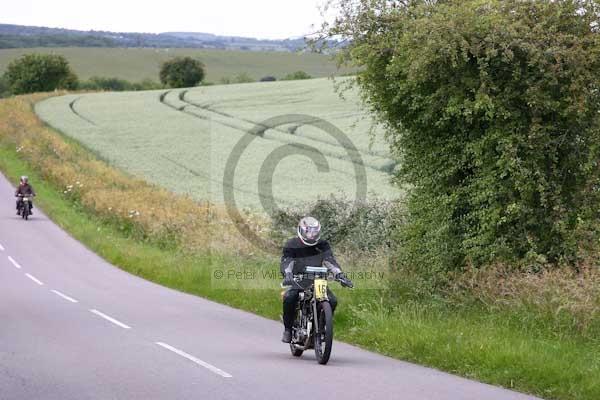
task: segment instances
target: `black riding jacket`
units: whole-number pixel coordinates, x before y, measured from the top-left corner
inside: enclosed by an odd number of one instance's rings
[[[297,236],[287,241],[283,249],[280,268],[281,272],[284,277],[286,272],[291,272],[294,274],[299,274],[304,272],[306,266],[326,266],[331,274],[337,275],[342,271],[334,256],[328,241],[321,239],[313,246],[309,246],[303,243]]]
[[[28,184],[20,184],[17,188],[15,194],[15,196],[21,195],[24,196],[28,196],[35,195],[35,192],[31,184],[26,183]]]

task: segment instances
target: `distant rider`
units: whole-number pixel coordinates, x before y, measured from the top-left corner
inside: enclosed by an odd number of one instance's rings
[[[304,273],[306,266],[322,266],[327,267],[329,271],[342,286],[353,287],[352,282],[345,276],[335,258],[328,241],[320,238],[321,226],[318,220],[312,217],[305,217],[300,220],[297,230],[297,236],[288,240],[283,249],[280,268],[284,279],[284,286],[292,283],[294,275]],[[284,293],[283,302],[283,312],[284,330],[282,341],[290,344],[292,335],[291,331],[295,316],[295,311],[301,289],[291,287]],[[333,311],[337,305],[337,299],[328,287],[327,292],[329,301]]]
[[[19,210],[23,203],[22,198],[24,196],[36,196],[35,192],[33,188],[29,183],[27,176],[21,176],[20,180],[20,184],[16,190],[15,195],[17,198],[16,205],[17,211],[17,215],[19,215]],[[33,209],[33,202],[30,200],[31,209]]]

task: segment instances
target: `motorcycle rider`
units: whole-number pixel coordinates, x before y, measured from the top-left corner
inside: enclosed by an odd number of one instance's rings
[[[293,276],[304,272],[306,266],[326,266],[330,274],[345,287],[353,287],[352,282],[345,276],[335,258],[328,241],[320,238],[321,226],[317,219],[308,216],[301,219],[297,228],[297,236],[288,240],[283,248],[280,269],[284,279],[283,285],[287,286],[293,284]],[[290,344],[292,335],[291,331],[295,316],[295,311],[301,289],[292,286],[286,290],[283,296],[283,314],[284,330],[282,342]],[[337,305],[337,299],[328,287],[327,294],[333,312]]]
[[[33,188],[29,183],[27,176],[21,176],[19,185],[16,190],[15,195],[17,199],[16,203],[17,215],[19,215],[19,210],[23,203],[22,198],[24,196],[36,196],[35,192]],[[30,198],[30,206],[31,206],[30,210],[33,209],[33,203]]]

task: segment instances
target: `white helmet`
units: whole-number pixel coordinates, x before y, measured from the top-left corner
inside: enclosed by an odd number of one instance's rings
[[[20,180],[22,181],[20,182],[27,183],[28,183],[28,176],[21,176]]]
[[[312,217],[308,216],[301,219],[298,225],[297,233],[299,238],[305,245],[312,246],[316,245],[320,238],[321,225],[318,220]]]

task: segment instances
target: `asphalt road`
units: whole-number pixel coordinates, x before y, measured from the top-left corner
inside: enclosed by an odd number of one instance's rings
[[[351,399],[456,400],[460,399],[493,400],[534,399],[527,396],[368,352],[346,344],[334,342],[332,358],[327,366],[318,365],[311,350],[299,359],[291,357],[288,346],[279,341],[282,329],[279,323],[203,299],[171,290],[131,275],[109,264],[72,238],[36,208],[32,220],[24,221],[14,214],[13,187],[0,174],[0,198],[5,200],[0,212],[0,400],[60,399],[254,399],[261,400],[306,397],[312,400],[339,398]]]

